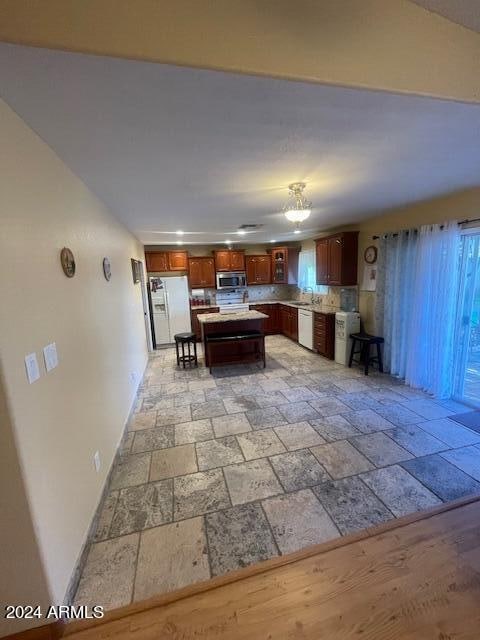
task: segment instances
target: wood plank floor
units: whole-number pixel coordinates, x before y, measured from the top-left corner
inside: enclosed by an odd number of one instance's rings
[[[111,612],[102,624],[93,626],[87,621],[67,624],[66,633],[71,640],[107,639],[126,640],[250,639],[349,640],[361,638],[368,640],[459,640],[480,638],[480,500],[472,499],[437,508],[425,514],[412,516],[379,527],[375,530],[321,545],[198,585]]]

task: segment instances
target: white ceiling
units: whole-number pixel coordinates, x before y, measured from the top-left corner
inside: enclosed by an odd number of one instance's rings
[[[475,31],[480,32],[480,0],[411,0],[416,4],[421,6],[430,11],[437,13],[451,21]]]
[[[223,242],[228,238],[255,243],[312,236],[319,230],[368,218],[381,210],[480,184],[480,106],[377,92],[355,90],[140,62],[0,44],[0,85],[4,100],[32,127],[136,235],[146,244],[177,242],[176,229],[185,230],[184,242]],[[290,181],[307,181],[307,195],[313,202],[313,211],[300,236],[294,236],[292,226],[281,213]],[[262,230],[240,238],[234,233],[241,223],[263,223]]]

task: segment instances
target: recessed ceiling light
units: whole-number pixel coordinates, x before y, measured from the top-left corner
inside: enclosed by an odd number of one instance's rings
[[[176,244],[179,245],[183,245],[183,241],[177,241]]]
[[[269,241],[271,242],[269,243],[274,243],[277,241],[273,239]]]
[[[228,239],[225,241],[225,244],[229,245],[229,243],[230,245],[232,241]]]
[[[242,235],[242,236],[246,234],[246,231],[241,229],[240,228],[237,232],[238,235]]]
[[[294,234],[298,234],[302,232],[301,231],[300,229],[295,229],[294,232]]]
[[[177,230],[176,232],[176,236],[177,235],[181,236],[184,235],[184,231],[180,230]]]

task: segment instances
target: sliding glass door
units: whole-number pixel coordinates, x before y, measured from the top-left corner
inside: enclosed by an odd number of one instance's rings
[[[457,321],[456,343],[457,347],[455,373],[455,396],[466,403],[480,408],[480,234],[464,235],[462,245],[459,299]]]

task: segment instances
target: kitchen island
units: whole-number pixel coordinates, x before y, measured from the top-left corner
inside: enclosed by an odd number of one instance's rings
[[[264,322],[269,316],[258,311],[251,310],[235,313],[208,313],[197,316],[201,327],[201,337],[204,349],[205,363],[211,370],[213,366],[262,361],[265,368],[265,345]]]

